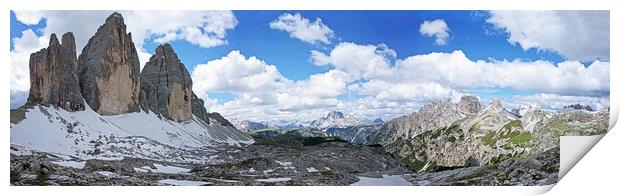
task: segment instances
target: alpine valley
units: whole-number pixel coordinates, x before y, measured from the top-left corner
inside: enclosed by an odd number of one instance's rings
[[[605,134],[608,128],[609,108],[594,110],[590,107],[578,104],[567,106],[562,111],[548,111],[535,107],[505,108],[499,99],[485,105],[478,96],[466,95],[457,100],[447,99],[430,101],[416,111],[393,119],[369,118],[333,111],[320,118],[303,121],[283,121],[255,122],[245,119],[227,119],[218,113],[206,111],[204,101],[193,92],[191,75],[170,44],[160,44],[142,70],[134,44],[121,15],[113,12],[102,24],[77,57],[74,35],[70,31],[59,37],[52,33],[48,47],[30,55],[30,90],[26,105],[10,110],[10,185],[369,185],[551,185],[558,181],[560,136]]]

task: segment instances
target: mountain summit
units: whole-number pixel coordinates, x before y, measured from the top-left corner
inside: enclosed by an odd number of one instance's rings
[[[326,116],[316,120],[310,123],[310,127],[319,128],[317,129],[334,128],[344,128],[357,125],[361,123],[359,119],[351,115],[346,115],[342,112],[338,111],[330,111]]]
[[[99,114],[108,115],[112,115],[138,111],[139,105],[140,81],[140,65],[136,49],[132,40],[131,33],[127,33],[125,24],[121,15],[116,12],[106,19],[105,23],[97,29],[95,35],[91,37],[80,55],[78,59],[79,76],[82,95],[90,107]]]
[[[51,34],[48,47],[30,55],[30,93],[26,105],[31,106],[39,104],[57,106],[69,111],[77,111],[84,110],[84,105],[81,94],[77,72],[77,65],[75,43],[75,39],[72,33],[68,32],[62,36],[62,43],[59,42],[55,34]]]
[[[141,73],[142,85],[142,89],[145,100],[141,100],[142,104],[148,106],[148,109],[176,121],[186,121],[192,117],[192,80],[188,71],[182,62],[178,58],[171,45],[166,43],[157,47],[155,53],[145,65]]]

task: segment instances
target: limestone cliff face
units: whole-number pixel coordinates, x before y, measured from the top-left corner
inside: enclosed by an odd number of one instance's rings
[[[175,53],[171,45],[167,44],[160,45],[141,72],[137,52],[131,37],[131,33],[127,33],[123,18],[119,13],[113,13],[89,40],[78,59],[76,55],[75,37],[70,32],[63,35],[61,45],[55,34],[51,35],[49,47],[32,54],[30,60],[30,71],[31,87],[27,107],[39,104],[57,106],[69,111],[85,110],[84,100],[95,112],[104,115],[113,115],[139,111],[154,112],[170,119],[181,122],[192,119],[193,115],[208,124],[212,122],[225,126],[234,127],[231,123],[218,113],[208,113],[202,100],[192,91],[192,81],[188,70]]]
[[[78,59],[78,67],[81,92],[85,100],[92,109],[100,114],[107,115],[112,115],[138,111],[139,107],[140,85],[140,67],[137,52],[131,38],[131,34],[126,32],[126,27],[122,17],[119,13],[114,13],[106,19],[105,23],[99,27],[95,35],[91,37]]]
[[[178,58],[172,47],[168,44],[162,44],[156,48],[156,52],[145,65],[141,74],[142,82],[144,86],[142,89],[145,95],[145,100],[143,100],[149,110],[153,111],[173,120],[180,121],[185,121],[192,118],[192,81],[188,71],[182,62]]]
[[[57,106],[69,111],[75,111],[84,110],[84,106],[82,96],[79,85],[77,73],[77,65],[75,45],[75,39],[72,33],[68,32],[62,36],[62,45],[58,40],[55,34],[51,34],[48,48],[41,49],[40,51],[31,54],[29,63],[30,73],[30,90],[27,105],[35,105],[40,104]]]

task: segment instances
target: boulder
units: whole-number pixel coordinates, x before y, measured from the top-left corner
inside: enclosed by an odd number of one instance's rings
[[[26,105],[31,106],[39,104],[57,106],[69,111],[77,111],[84,110],[84,105],[77,75],[77,66],[75,40],[73,33],[69,32],[62,35],[62,43],[59,42],[55,33],[50,36],[49,46],[31,54],[29,63],[30,77],[30,90]]]
[[[114,13],[108,17],[103,25],[98,28],[96,33],[89,40],[78,59],[78,67],[81,92],[85,100],[92,109],[100,114],[107,115],[112,115],[138,111],[139,109],[140,83],[140,65],[136,49],[131,37],[131,33],[127,33],[123,18],[119,13]]]

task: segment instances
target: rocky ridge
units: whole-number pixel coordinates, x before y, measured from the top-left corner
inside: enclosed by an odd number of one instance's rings
[[[327,115],[316,120],[310,123],[309,127],[320,129],[333,128],[344,128],[352,126],[358,125],[362,122],[356,117],[351,115],[346,115],[342,112],[338,111],[330,111]]]
[[[565,110],[554,113],[545,112],[537,108],[530,108],[521,116],[516,115],[504,108],[499,100],[493,100],[486,108],[474,113],[468,113],[461,111],[461,117],[452,118],[451,122],[439,123],[432,120],[433,115],[423,115],[432,108],[444,108],[435,112],[445,111],[456,114],[450,107],[450,101],[440,102],[432,102],[411,115],[394,119],[386,124],[372,135],[369,140],[373,142],[382,141],[387,151],[393,154],[413,171],[438,171],[482,165],[494,165],[506,160],[520,160],[559,146],[559,136],[568,135],[593,135],[606,133],[609,116],[609,112],[604,110],[593,112],[585,110]]]
[[[406,116],[397,117],[383,124],[380,130],[375,132],[368,140],[373,144],[380,144],[384,145],[399,138],[404,139],[412,138],[424,131],[425,131],[447,126],[453,122],[466,116],[474,114],[481,110],[481,106],[485,105],[481,103],[478,97],[472,96],[463,96],[459,102],[455,104],[451,99],[443,100],[435,100],[421,107],[418,111]]]

